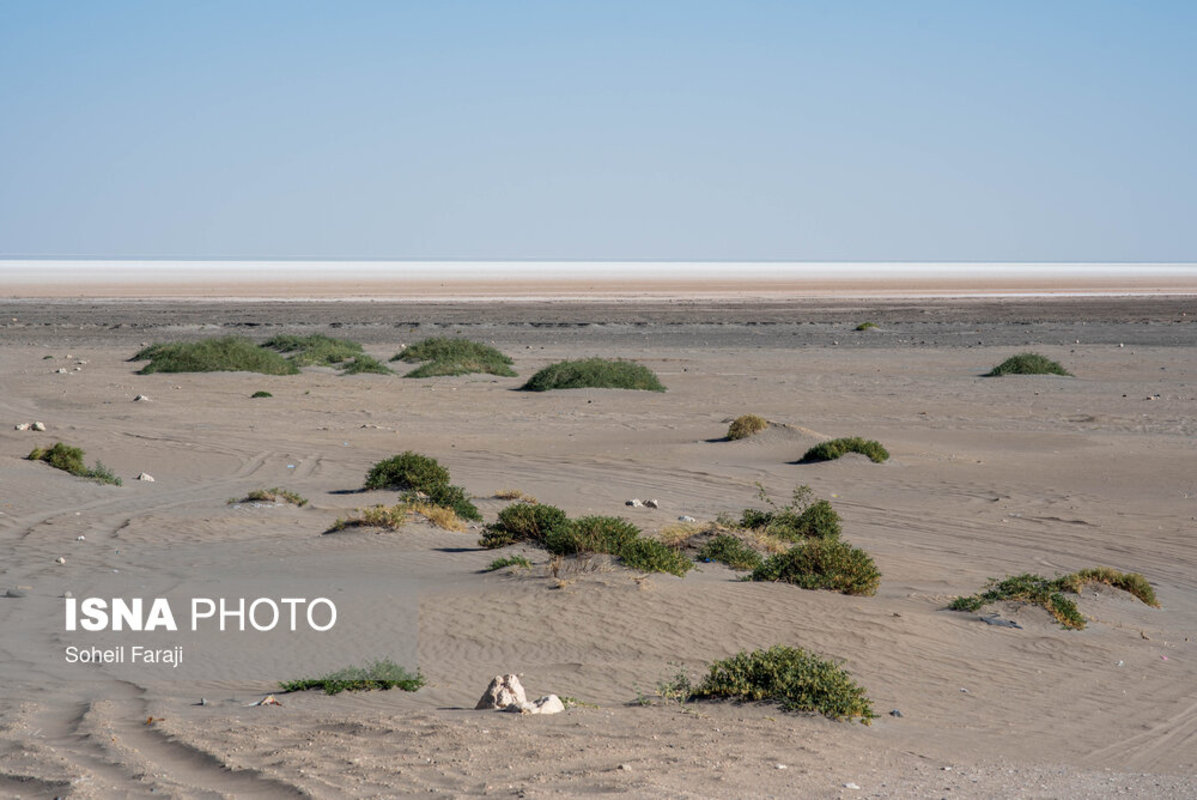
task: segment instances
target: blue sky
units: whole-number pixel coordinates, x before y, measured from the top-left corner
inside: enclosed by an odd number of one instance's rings
[[[23,2],[0,0],[0,255],[518,259],[1133,261],[1197,261],[1197,3],[1076,1],[670,2],[605,0],[386,2]]]

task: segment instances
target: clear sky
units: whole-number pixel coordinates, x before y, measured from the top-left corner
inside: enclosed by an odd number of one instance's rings
[[[604,0],[230,1],[74,2],[0,0],[0,255],[515,259],[1197,261],[1197,2],[1070,0],[803,2]]]

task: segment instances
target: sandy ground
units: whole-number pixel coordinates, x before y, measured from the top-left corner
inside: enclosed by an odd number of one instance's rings
[[[0,587],[18,596],[0,598],[0,795],[16,797],[388,797],[411,794],[565,797],[620,793],[643,797],[1050,798],[1197,797],[1197,453],[1197,299],[1156,299],[444,304],[4,301],[0,322]],[[476,548],[478,530],[452,534],[416,522],[397,532],[325,532],[337,518],[395,494],[356,492],[371,463],[409,449],[437,457],[475,497],[488,522],[503,505],[494,492],[514,487],[574,514],[622,515],[651,534],[686,514],[703,521],[756,504],[758,482],[779,498],[805,483],[844,516],[844,538],[872,553],[884,576],[875,598],[743,582],[712,563],[682,579],[590,563],[550,576],[543,553],[525,549],[532,571],[480,573],[497,554]],[[143,343],[239,332],[261,339],[283,330],[355,337],[380,359],[419,337],[455,332],[501,345],[522,377],[555,360],[596,354],[636,359],[660,375],[667,393],[578,390],[537,394],[514,391],[522,379],[471,376],[418,381],[315,369],[288,378],[235,373],[138,376],[128,359]],[[64,647],[90,635],[64,631],[64,592],[84,597],[335,597],[341,612],[326,639],[310,632],[182,637],[183,667],[65,664]],[[660,701],[657,683],[743,649],[791,644],[840,660],[866,689],[880,718],[868,726],[784,713],[770,707]],[[1027,571],[1052,575],[1097,564],[1145,574],[1163,605],[1153,609],[1116,590],[1089,590],[1077,602],[1091,624],[1082,632],[1062,630],[1041,610],[1008,604],[994,609],[1023,628],[996,628],[944,605],[995,577]],[[429,683],[417,693],[286,694],[282,706],[250,706],[284,680],[387,655],[418,667]],[[472,711],[491,676],[519,672],[530,692],[568,695],[585,703],[553,718]],[[81,447],[125,478],[119,489],[75,478],[22,457],[59,439]],[[842,434],[879,439],[894,456],[882,466],[854,456],[821,466],[794,463],[813,442]],[[1010,354],[1030,347],[1066,364],[1078,377],[978,377]],[[776,424],[752,440],[722,442],[729,418],[751,411]],[[274,485],[310,498],[305,508],[226,501]],[[126,642],[176,641],[162,631],[121,637]],[[660,510],[624,506],[630,497],[659,498]],[[46,433],[12,429],[38,419]],[[853,332],[867,318],[879,329]]]

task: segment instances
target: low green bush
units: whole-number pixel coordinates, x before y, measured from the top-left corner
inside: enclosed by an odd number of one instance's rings
[[[386,375],[393,374],[393,371],[373,357],[364,354],[357,356],[345,363],[341,371],[340,375],[367,374],[381,374]]]
[[[874,595],[880,583],[880,573],[871,557],[864,551],[838,539],[807,539],[787,551],[770,557],[751,573],[750,581],[781,581],[812,590],[829,590],[851,595]]]
[[[524,541],[543,547],[551,534],[569,526],[567,515],[559,508],[546,504],[518,502],[500,509],[496,523],[486,526],[479,546],[491,549],[507,546],[514,543]]]
[[[550,532],[544,542],[545,549],[556,555],[573,555],[579,553],[602,553],[619,555],[627,545],[638,538],[641,532],[636,526],[620,518],[603,516],[587,516],[570,521],[568,525],[562,525]]]
[[[375,464],[367,474],[364,485],[367,490],[391,489],[405,492],[405,500],[413,501],[425,497],[429,503],[454,510],[458,516],[468,520],[481,520],[481,515],[462,487],[451,485],[449,471],[435,459],[412,451],[405,452]]]
[[[879,442],[872,440],[866,440],[860,437],[845,437],[831,440],[821,443],[809,449],[800,460],[805,463],[828,461],[837,459],[848,453],[858,453],[866,456],[878,464],[889,459],[889,453]]]
[[[404,691],[414,692],[425,684],[425,678],[418,672],[412,673],[388,659],[383,659],[368,664],[363,667],[348,667],[317,678],[308,678],[282,682],[280,686],[283,692],[294,692],[312,689],[320,689],[331,695],[346,691],[383,690],[398,688]]]
[[[426,362],[403,377],[420,378],[439,376],[451,376],[480,373],[513,378],[516,374],[511,368],[513,360],[493,347],[464,339],[434,337],[410,345],[392,357],[391,361]]]
[[[532,568],[532,562],[523,556],[516,555],[497,559],[491,562],[482,572],[490,572],[512,566],[523,568]]]
[[[105,484],[121,486],[124,482],[99,460],[92,468],[87,468],[83,460],[84,453],[82,449],[58,442],[50,448],[34,448],[26,458],[33,461],[42,461],[57,469],[67,472],[72,475],[89,479]]]
[[[759,566],[763,560],[761,554],[739,538],[725,533],[720,533],[708,540],[698,551],[698,558],[704,561],[710,561],[722,563],[733,569],[742,570],[752,570]]]
[[[758,485],[758,497],[770,506],[770,510],[744,509],[739,523],[740,527],[760,532],[789,541],[796,541],[812,538],[836,538],[841,532],[840,517],[829,501],[815,498],[809,486],[803,485],[794,489],[790,503],[779,507],[769,496],[763,486]]]
[[[275,336],[263,343],[263,347],[288,355],[290,361],[298,367],[309,366],[337,366],[362,354],[362,347],[359,343],[318,334],[302,336],[284,334]]]
[[[866,321],[859,324],[855,327],[855,331],[861,332],[866,331],[877,328],[877,325],[874,323]]]
[[[974,595],[957,597],[947,607],[953,611],[977,611],[987,604],[1009,600],[1025,602],[1045,608],[1063,627],[1076,630],[1085,629],[1087,621],[1073,601],[1065,593],[1078,594],[1088,583],[1103,583],[1131,593],[1143,602],[1154,607],[1159,605],[1154,590],[1141,574],[1120,572],[1107,567],[1087,569],[1050,579],[1035,574],[1025,573],[1000,580],[990,579],[985,591]]]
[[[258,489],[250,491],[243,498],[233,498],[227,501],[230,504],[257,502],[279,503],[280,501],[302,507],[308,503],[307,499],[295,492],[275,487],[267,489]]]
[[[253,393],[250,397],[253,399],[269,398],[273,397],[272,393],[262,390],[258,390]]]
[[[1039,354],[1031,352],[1024,352],[1011,357],[994,367],[985,377],[994,377],[1014,374],[1021,375],[1048,375],[1071,376],[1072,374],[1066,370],[1059,363]]]
[[[297,374],[299,370],[296,365],[273,350],[261,347],[246,337],[227,336],[192,342],[182,342],[150,345],[134,355],[129,361],[149,361],[137,374],[224,371],[243,371],[277,375]]]
[[[386,489],[409,490],[428,492],[435,487],[448,484],[450,480],[450,472],[435,459],[412,451],[405,452],[374,464],[366,476],[364,489]]]
[[[629,361],[592,358],[587,360],[563,361],[547,366],[531,377],[521,388],[527,391],[541,391],[578,388],[606,388],[644,390],[663,392],[665,388],[652,371],[642,365]]]
[[[625,544],[616,555],[627,566],[645,572],[666,572],[682,578],[695,564],[679,551],[655,539],[637,538]]]
[[[768,427],[767,420],[757,415],[750,414],[737,417],[730,425],[726,435],[727,440],[736,440],[743,439],[762,431]]]
[[[691,699],[713,699],[775,703],[784,711],[818,713],[833,719],[857,719],[865,725],[877,717],[865,692],[841,666],[799,648],[778,645],[766,650],[740,653],[711,665],[707,675],[691,692]]]

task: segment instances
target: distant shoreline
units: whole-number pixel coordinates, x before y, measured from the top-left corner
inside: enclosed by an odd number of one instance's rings
[[[0,296],[10,298],[209,300],[225,302],[240,300],[364,300],[493,301],[566,300],[771,299],[831,297],[885,299],[988,297],[997,298],[1155,296],[1197,295],[1197,264],[1079,264],[747,262],[556,262],[164,261],[0,259]]]

